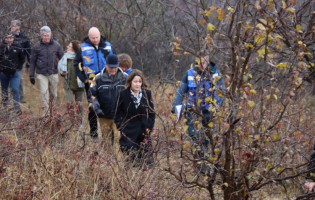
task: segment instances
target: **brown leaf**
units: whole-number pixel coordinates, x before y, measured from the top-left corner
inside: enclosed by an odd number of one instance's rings
[[[222,20],[225,15],[225,11],[224,8],[218,8],[217,11],[217,18],[218,20]]]
[[[296,5],[296,0],[290,0],[290,2],[292,5]]]
[[[197,23],[201,24],[206,23],[206,20],[204,19],[202,19]]]

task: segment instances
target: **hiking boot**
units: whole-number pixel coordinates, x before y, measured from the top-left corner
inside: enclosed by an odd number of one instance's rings
[[[24,98],[20,100],[20,103],[26,103],[27,101],[28,100]]]
[[[19,108],[17,109],[15,109],[13,113],[17,115],[18,116],[22,114],[22,110]]]
[[[97,137],[91,137],[91,141],[95,143],[98,143],[99,142],[99,138]]]

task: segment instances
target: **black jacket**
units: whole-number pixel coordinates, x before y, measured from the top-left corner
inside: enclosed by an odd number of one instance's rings
[[[121,132],[120,145],[129,148],[133,147],[138,150],[141,143],[145,140],[145,135],[153,129],[155,121],[155,114],[150,108],[154,109],[154,105],[152,100],[151,91],[144,89],[142,91],[142,96],[139,107],[137,109],[134,103],[131,98],[131,92],[129,87],[128,89],[122,90],[117,97],[117,101],[114,108],[115,116],[114,121],[117,127]]]
[[[15,34],[15,39],[14,41],[22,46],[22,47],[27,58],[28,62],[30,62],[31,50],[31,43],[27,34],[21,30],[20,31],[18,34]]]
[[[30,77],[34,76],[35,72],[35,69],[37,74],[49,75],[58,73],[58,58],[59,60],[63,57],[64,53],[62,48],[60,44],[56,41],[51,38],[50,42],[47,44],[43,42],[42,41],[42,40],[39,41],[34,45],[31,57],[30,64],[30,70],[29,75]]]
[[[105,114],[105,118],[113,119],[113,115],[114,113],[112,112],[118,93],[125,88],[126,78],[127,80],[127,74],[123,72],[119,67],[116,75],[114,75],[115,79],[114,77],[113,81],[107,72],[105,67],[100,74],[95,78],[95,81],[96,85],[91,88],[92,94],[95,98],[93,101],[90,97],[88,100],[89,104],[93,102],[94,108],[96,110],[100,108],[103,112]]]
[[[80,80],[84,83],[86,81],[87,77],[83,69],[82,72],[79,68],[79,64],[80,62],[83,63],[82,52],[81,47],[77,52],[74,61],[74,68],[76,73]],[[103,36],[101,36],[100,42],[98,48],[99,49],[101,49],[105,47],[106,46],[105,44],[106,38]],[[97,51],[94,45],[90,40],[88,36],[87,35],[84,39],[84,42],[87,43],[91,44],[95,49],[95,51]],[[116,52],[112,45],[111,47],[114,55]],[[104,55],[106,59],[106,57],[108,55]],[[99,61],[100,60],[96,61],[99,62]],[[83,68],[83,65],[82,66]]]
[[[24,62],[25,62],[25,55],[23,50],[20,44],[14,43],[10,46],[9,51],[7,45],[7,44],[3,42],[0,46],[0,72],[1,72],[7,75],[13,75],[16,71],[17,70],[21,70]]]
[[[310,170],[315,168],[315,145],[314,143],[313,152],[310,157],[310,163],[308,165],[307,169]],[[312,171],[306,174],[306,179],[311,180],[313,182],[315,182],[315,176],[310,174],[314,174],[315,172],[315,170]]]

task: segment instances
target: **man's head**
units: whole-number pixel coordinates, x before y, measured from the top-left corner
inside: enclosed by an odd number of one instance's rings
[[[5,42],[8,46],[12,45],[12,44],[14,40],[14,35],[12,33],[8,33],[10,34],[7,34],[5,38]]]
[[[117,56],[118,55],[112,54],[111,54],[107,56],[106,59],[106,64],[105,64],[107,72],[111,75],[115,75],[118,69],[119,65],[119,60]]]
[[[132,67],[132,61],[131,57],[127,54],[119,54],[118,56],[119,62],[119,66],[124,72],[131,67]]]
[[[40,34],[43,42],[45,43],[49,43],[51,39],[51,29],[47,26],[43,26],[40,30]]]
[[[209,64],[209,56],[207,55],[203,55],[197,58],[201,59],[200,60],[199,66],[198,66],[201,71],[204,71]]]
[[[93,27],[89,29],[88,36],[91,42],[96,46],[98,46],[100,42],[101,36],[100,31],[95,27]]]
[[[19,20],[15,20],[11,21],[11,26],[10,24],[11,32],[16,33],[20,30],[21,25],[21,21]]]

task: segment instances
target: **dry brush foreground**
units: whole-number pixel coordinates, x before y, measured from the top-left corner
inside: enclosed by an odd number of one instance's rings
[[[0,160],[0,193],[1,199],[206,199],[210,198],[208,189],[206,187],[211,176],[200,174],[193,165],[197,164],[192,160],[193,150],[190,140],[185,133],[185,125],[182,121],[175,125],[171,120],[172,116],[169,112],[176,87],[172,85],[162,84],[152,84],[151,88],[155,96],[156,111],[159,116],[153,134],[155,163],[150,168],[142,167],[133,167],[126,161],[127,157],[118,157],[113,154],[111,146],[107,142],[91,143],[87,126],[79,128],[75,119],[70,117],[66,104],[62,103],[63,95],[60,82],[59,99],[53,109],[53,115],[42,117],[38,114],[40,109],[40,104],[31,104],[31,110],[23,108],[23,114],[19,116],[10,113],[7,108],[1,107],[0,128]],[[271,173],[275,174],[295,163],[297,166],[306,162],[309,156],[308,152],[312,146],[312,135],[308,136],[301,133],[292,132],[288,128],[283,133],[280,126],[278,127],[279,137],[271,134],[270,138],[271,142],[262,142],[267,152],[275,152],[271,154],[265,153],[254,172],[250,174],[253,178],[248,180],[255,182],[266,169],[275,168]],[[298,176],[297,179],[289,179],[283,182],[275,182],[267,185],[259,190],[251,192],[250,197],[260,199],[264,198],[275,199],[293,198],[301,194],[301,188],[298,182],[304,178]],[[259,148],[255,151],[251,151],[252,147],[247,146],[248,152],[244,152],[246,148],[235,154],[235,158],[244,164],[249,163],[253,153],[259,154]],[[225,186],[222,176],[218,173],[214,184],[213,191],[216,199],[222,199]],[[281,152],[283,147],[279,146],[279,140],[293,140],[297,141],[291,145],[297,150],[278,155],[277,151]],[[314,123],[310,109],[307,115],[296,117],[294,114],[291,118],[299,119],[305,128]],[[243,146],[251,142],[260,138],[248,135],[244,137]],[[28,97],[37,96],[36,90],[27,93]],[[219,139],[215,142],[220,145],[220,132],[213,134]],[[220,130],[221,123],[216,121],[217,130]],[[304,106],[309,105],[313,100],[309,100]],[[250,113],[244,120],[251,118]],[[239,134],[246,134],[245,130]],[[225,162],[221,158],[218,162]],[[215,155],[211,160],[216,160]],[[191,180],[190,184],[185,180]],[[272,180],[271,176],[266,178]],[[67,123],[69,119],[72,123]]]

